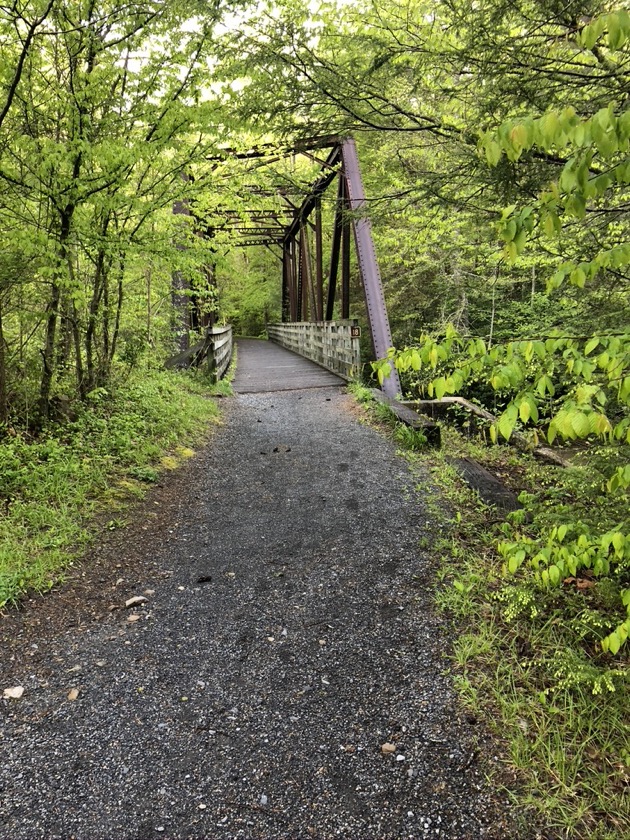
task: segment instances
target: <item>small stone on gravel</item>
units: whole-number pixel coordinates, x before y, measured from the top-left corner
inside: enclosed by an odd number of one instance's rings
[[[141,604],[147,601],[147,598],[144,596],[135,596],[128,599],[125,603],[125,607],[128,608]]]

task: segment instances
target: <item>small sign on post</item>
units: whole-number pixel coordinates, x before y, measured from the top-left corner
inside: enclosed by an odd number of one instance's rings
[[[356,325],[352,325],[354,326],[351,326],[351,338],[360,338],[361,336],[361,327]]]

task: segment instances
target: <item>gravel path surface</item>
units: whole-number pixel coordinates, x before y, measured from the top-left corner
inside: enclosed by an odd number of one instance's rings
[[[225,421],[207,449],[138,506],[138,520],[104,541],[65,587],[0,622],[3,637],[0,688],[24,686],[21,700],[0,700],[0,838],[92,839],[145,838],[496,838],[513,837],[506,804],[484,782],[484,761],[493,760],[478,726],[459,711],[444,668],[445,629],[431,610],[432,569],[417,548],[420,537],[435,539],[435,531],[407,466],[380,435],[357,421],[355,403],[337,388],[242,395],[224,401]],[[125,609],[125,602],[136,595],[148,600]]]

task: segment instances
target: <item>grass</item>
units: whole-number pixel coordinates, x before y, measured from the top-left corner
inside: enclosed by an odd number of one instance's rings
[[[525,836],[579,840],[615,840],[630,836],[630,742],[628,654],[622,650],[615,659],[602,652],[599,640],[614,623],[619,582],[602,578],[582,591],[571,585],[545,589],[532,585],[524,568],[509,576],[496,546],[517,527],[533,534],[575,517],[604,529],[627,516],[623,498],[612,498],[600,491],[609,467],[607,454],[602,448],[593,448],[581,467],[567,470],[545,466],[507,446],[487,447],[446,427],[442,430],[444,450],[406,451],[408,460],[425,465],[442,494],[431,510],[436,521],[445,526],[442,539],[434,546],[438,568],[436,606],[451,619],[455,638],[450,655],[452,676],[463,703],[481,719],[503,745],[504,763],[519,781],[509,794],[530,825]],[[515,491],[527,491],[527,517],[512,525],[496,510],[483,505],[445,458],[454,455],[470,456],[498,475]],[[373,421],[390,436],[392,427],[380,422],[377,405],[370,409],[367,395],[360,390],[356,397],[366,403]]]
[[[77,559],[89,541],[95,516],[104,511],[112,511],[111,527],[121,527],[125,520],[121,515],[133,500],[143,496],[147,486],[158,479],[161,470],[174,468],[195,453],[187,445],[199,441],[219,415],[215,401],[208,398],[213,391],[202,379],[180,373],[143,370],[112,394],[101,389],[93,395],[90,405],[80,408],[77,420],[50,428],[35,441],[16,435],[5,438],[0,446],[0,563],[0,608],[17,602],[29,591],[47,591],[62,577],[63,571]]]
[[[352,382],[348,386],[349,390],[362,405],[369,407],[370,416],[375,423],[391,430],[393,438],[402,450],[419,451],[425,449],[427,445],[427,437],[417,429],[413,429],[398,421],[391,407],[386,403],[375,401],[370,390],[357,382]]]

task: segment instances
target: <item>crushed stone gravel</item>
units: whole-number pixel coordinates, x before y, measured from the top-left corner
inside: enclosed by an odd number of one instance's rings
[[[452,838],[516,837],[507,800],[486,782],[485,771],[493,759],[491,741],[458,705],[443,656],[449,630],[432,608],[433,568],[418,547],[420,539],[435,541],[437,532],[407,465],[381,435],[356,420],[353,400],[336,388],[239,395],[223,401],[224,423],[205,450],[141,502],[133,522],[98,545],[67,585],[1,620],[0,687],[24,686],[21,699],[0,699],[0,839],[107,840],[162,838]]]

